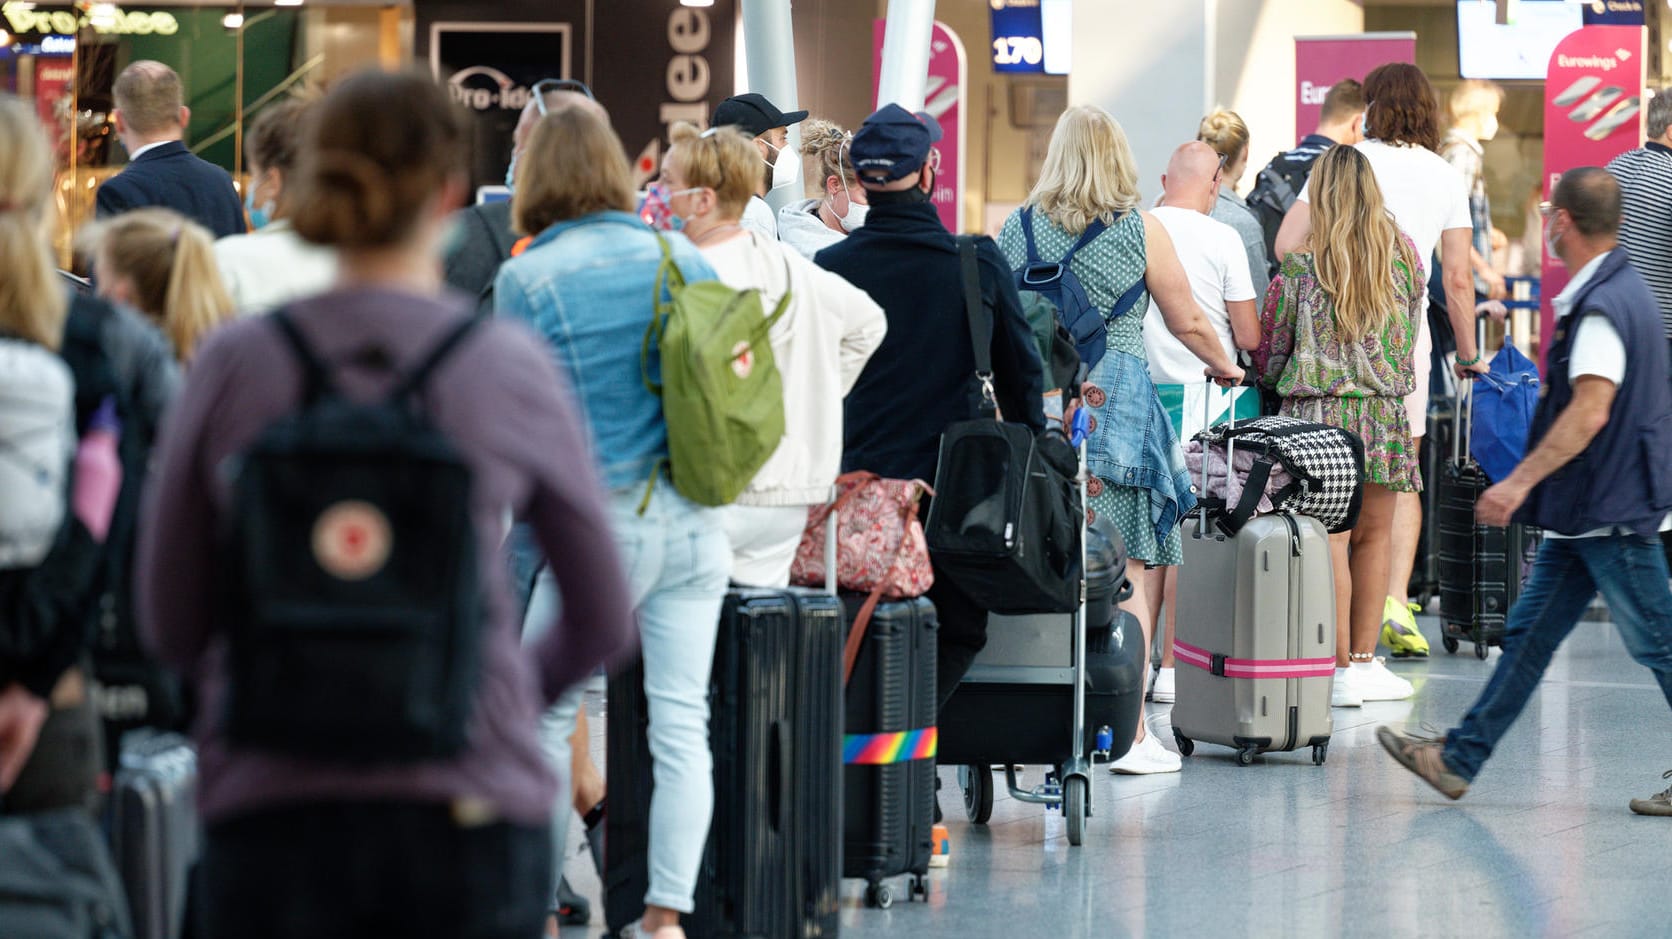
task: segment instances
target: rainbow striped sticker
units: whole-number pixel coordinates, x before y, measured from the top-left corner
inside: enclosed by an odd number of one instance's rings
[[[938,743],[938,727],[901,732],[872,734],[847,734],[844,738],[844,763],[850,765],[884,765],[922,759],[931,759],[936,756]]]

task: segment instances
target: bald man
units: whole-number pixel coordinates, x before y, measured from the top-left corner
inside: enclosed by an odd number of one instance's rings
[[[515,254],[518,237],[511,229],[509,200],[465,208],[457,215],[458,229],[444,259],[444,278],[450,286],[478,298],[478,315],[487,316],[493,312],[492,287],[501,264]],[[521,156],[535,127],[543,117],[577,107],[592,111],[608,123],[608,112],[586,92],[558,88],[531,96],[513,132],[513,150],[506,180],[507,187],[514,186]]]
[[[172,209],[204,226],[217,238],[245,232],[246,224],[242,203],[228,172],[193,155],[182,141],[190,118],[179,75],[161,62],[143,60],[134,62],[121,72],[114,85],[115,109],[113,113],[117,135],[130,159],[129,165],[98,188],[95,207],[99,218],[111,217],[133,209],[156,206]]]
[[[1192,294],[1214,328],[1228,356],[1235,360],[1237,349],[1253,350],[1260,338],[1255,290],[1241,237],[1235,229],[1210,217],[1222,182],[1223,168],[1218,154],[1206,143],[1194,140],[1175,149],[1162,178],[1164,197],[1151,214],[1168,231],[1190,283]],[[1220,388],[1209,390],[1203,378],[1205,364],[1171,334],[1152,296],[1143,333],[1152,380],[1181,440],[1203,429],[1205,396],[1212,396],[1215,423],[1224,417],[1232,399]],[[1174,702],[1174,654],[1175,604],[1167,603],[1163,653],[1151,694],[1154,702]],[[1178,568],[1168,567],[1148,571],[1152,621],[1157,618],[1167,597],[1176,596]],[[1237,399],[1237,419],[1259,415],[1258,396],[1242,391]]]

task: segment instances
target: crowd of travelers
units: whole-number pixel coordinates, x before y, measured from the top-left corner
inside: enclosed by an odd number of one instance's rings
[[[932,117],[887,103],[852,131],[748,93],[724,101],[705,127],[673,124],[655,183],[641,193],[607,110],[578,82],[540,84],[515,130],[507,203],[467,206],[469,130],[445,91],[418,74],[359,72],[315,99],[270,105],[249,130],[243,188],[181,144],[188,117],[178,75],[159,62],[135,62],[116,81],[116,127],[132,162],[98,192],[98,219],[76,238],[81,279],[61,269],[48,236],[54,166],[34,110],[0,97],[0,438],[54,433],[46,466],[0,461],[0,617],[30,629],[0,628],[0,810],[10,815],[93,805],[115,748],[99,718],[99,631],[120,620],[173,693],[177,713],[151,722],[192,727],[206,843],[194,889],[210,936],[534,936],[580,904],[561,874],[574,811],[600,864],[604,790],[582,707],[585,678],[642,655],[650,741],[649,882],[636,935],[675,939],[694,904],[715,798],[708,729],[715,632],[728,586],[786,587],[808,517],[848,470],[933,482],[942,431],[981,412],[957,241],[935,207],[941,129]],[[1090,104],[1060,115],[1036,185],[995,235],[977,239],[979,302],[992,313],[990,393],[1004,419],[1040,433],[1073,424],[1051,384],[1034,305],[1015,276],[1031,260],[1063,261],[1107,320],[1106,348],[1074,390],[1088,421],[1088,513],[1119,530],[1154,704],[1175,700],[1172,599],[1191,588],[1180,524],[1199,499],[1181,445],[1211,424],[1273,412],[1350,430],[1365,446],[1359,524],[1330,538],[1338,628],[1332,707],[1411,698],[1414,687],[1376,653],[1427,654],[1406,595],[1422,520],[1420,459],[1434,390],[1488,371],[1475,322],[1502,298],[1480,160],[1502,92],[1469,82],[1452,97],[1449,131],[1430,81],[1414,65],[1388,64],[1330,89],[1317,131],[1261,169],[1245,200],[1250,133],[1241,116],[1216,108],[1162,168],[1139,166],[1116,115]],[[1545,396],[1523,466],[1481,497],[1482,522],[1527,518],[1548,532],[1490,684],[1461,727],[1440,740],[1382,729],[1389,752],[1452,799],[1461,796],[1594,593],[1603,593],[1634,657],[1652,669],[1672,704],[1672,600],[1658,534],[1672,527],[1671,282],[1672,94],[1648,105],[1649,143],[1609,166],[1567,172],[1543,209],[1546,240],[1575,276],[1559,298]],[[233,545],[255,525],[248,500],[306,454],[307,434],[278,432],[299,412],[361,421],[382,400],[415,402],[471,482],[453,539],[470,591],[469,723],[453,747],[404,764],[363,766],[284,745],[246,683],[268,680],[241,645],[237,604],[271,586]],[[670,270],[682,285],[712,282],[759,295],[782,388],[783,437],[730,505],[700,505],[669,483],[670,421],[653,357]],[[347,501],[287,545],[346,582],[383,563],[394,519]],[[986,645],[989,612],[947,576],[927,591],[940,621],[934,695],[943,707]],[[1141,713],[1115,774],[1179,773],[1183,761]],[[332,700],[348,711],[401,690],[342,676]],[[1428,316],[1434,277],[1450,334],[1440,341]],[[1642,814],[1672,815],[1672,790],[1631,805]],[[1163,195],[1145,208],[1138,179],[1160,170]],[[341,647],[373,645],[373,628],[342,628]],[[118,440],[102,474],[91,443]]]

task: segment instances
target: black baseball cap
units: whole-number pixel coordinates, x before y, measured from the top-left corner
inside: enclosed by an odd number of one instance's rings
[[[782,112],[765,97],[757,93],[748,93],[725,99],[717,108],[710,123],[717,127],[734,126],[742,129],[753,138],[773,129],[796,124],[807,118],[809,112],[805,110]]]
[[[942,139],[942,129],[933,117],[924,112],[913,113],[896,104],[889,103],[867,118],[852,138],[850,152],[856,171],[863,181],[887,183],[901,179],[919,170],[926,161],[934,143]]]

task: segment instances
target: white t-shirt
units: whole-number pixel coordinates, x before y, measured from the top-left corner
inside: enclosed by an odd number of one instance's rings
[[[1426,272],[1443,231],[1455,229],[1472,230],[1467,187],[1462,175],[1449,163],[1437,154],[1419,146],[1394,146],[1375,140],[1364,140],[1355,146],[1369,161],[1388,208],[1400,227],[1413,241]],[[1299,201],[1309,202],[1311,178],[1298,196]]]
[[[1252,300],[1256,298],[1242,240],[1235,229],[1200,212],[1179,207],[1161,206],[1150,211],[1169,234],[1190,282],[1192,294],[1216,331],[1228,357],[1235,359],[1236,351],[1227,303]],[[1204,363],[1168,330],[1161,312],[1152,295],[1144,323],[1143,336],[1152,382],[1189,385],[1204,383]]]

